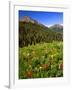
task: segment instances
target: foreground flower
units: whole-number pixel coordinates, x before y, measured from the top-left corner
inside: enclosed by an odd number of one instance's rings
[[[31,54],[27,53],[27,57]]]
[[[42,69],[42,67],[38,67],[41,69]]]
[[[26,74],[27,77],[32,78],[32,71],[28,71]]]
[[[62,70],[63,70],[63,63],[59,64],[59,69]]]
[[[42,64],[42,68],[46,70],[48,69],[48,64]]]

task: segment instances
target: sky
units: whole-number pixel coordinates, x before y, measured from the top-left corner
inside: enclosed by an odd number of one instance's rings
[[[49,27],[50,26],[56,24],[62,24],[63,26],[63,12],[52,12],[38,11],[29,11],[19,10],[19,19],[23,18],[24,16],[28,16],[35,20],[36,20],[40,23],[45,25]]]

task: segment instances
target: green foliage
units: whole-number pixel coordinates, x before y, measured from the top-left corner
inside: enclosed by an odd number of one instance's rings
[[[59,32],[55,32],[52,30],[42,25],[34,23],[28,22],[29,23],[23,22],[19,22],[19,47],[22,47],[34,44],[35,46],[36,43],[40,43],[44,42],[49,43],[53,41],[62,41],[63,39],[63,34]]]
[[[55,41],[51,43],[41,43],[34,45],[28,45],[28,47],[19,48],[19,79],[34,78],[42,78],[57,77],[62,77],[63,75],[63,66],[62,68],[63,62],[63,43],[61,42],[55,42]]]

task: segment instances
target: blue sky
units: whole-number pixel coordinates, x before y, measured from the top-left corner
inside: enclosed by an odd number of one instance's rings
[[[19,19],[20,19],[25,16],[27,16],[31,17],[31,18],[36,20],[40,23],[45,24],[43,25],[50,26],[56,24],[63,24],[63,12],[45,12],[41,11],[43,12],[39,11],[29,11],[19,10]]]

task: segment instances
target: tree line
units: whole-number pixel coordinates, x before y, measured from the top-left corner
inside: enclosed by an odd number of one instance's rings
[[[63,34],[59,32],[55,32],[48,28],[44,26],[37,24],[33,23],[35,24],[28,22],[30,23],[23,22],[19,22],[19,47],[22,47],[34,44],[35,45],[37,43],[41,43],[45,42],[49,43],[53,41],[63,41]]]

